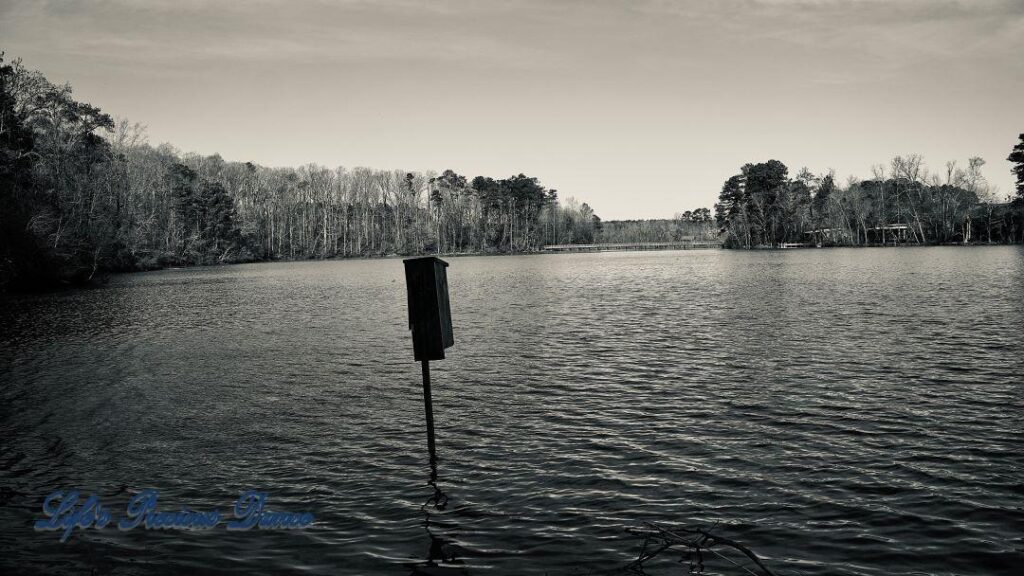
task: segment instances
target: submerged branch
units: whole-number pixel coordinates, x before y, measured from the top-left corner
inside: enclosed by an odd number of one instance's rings
[[[644,538],[644,542],[637,559],[626,566],[627,570],[644,575],[643,564],[667,550],[682,548],[684,553],[691,556],[690,571],[698,574],[703,572],[703,553],[708,552],[732,564],[746,573],[756,576],[775,576],[754,552],[739,542],[719,535],[698,526],[686,526],[667,528],[649,522],[644,528],[629,528],[627,532]],[[749,563],[741,564],[718,551],[722,548],[732,549],[748,559]],[[692,555],[696,555],[696,563],[692,559]]]

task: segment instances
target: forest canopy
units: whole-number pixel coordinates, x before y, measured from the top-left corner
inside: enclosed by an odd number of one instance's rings
[[[815,175],[804,167],[793,178],[784,164],[776,160],[745,165],[724,183],[715,208],[715,217],[725,246],[735,248],[776,247],[791,244],[854,246],[886,244],[1004,243],[1024,241],[1024,195],[1019,184],[1016,196],[1001,198],[987,183],[982,173],[983,159],[973,156],[963,166],[954,161],[946,163],[943,172],[929,172],[919,154],[894,157],[888,165],[876,165],[870,180],[848,179],[844,185],[837,183],[833,172]]]
[[[561,203],[556,190],[543,187],[538,178],[520,174],[498,179],[482,176],[469,179],[448,169],[440,174],[364,168],[332,168],[311,164],[297,168],[271,168],[248,162],[229,162],[216,155],[184,154],[169,145],[150,146],[142,126],[113,118],[91,105],[74,100],[70,86],[54,86],[40,72],[0,60],[0,288],[37,287],[89,280],[99,272],[142,270],[162,267],[282,259],[324,258],[397,254],[534,251],[546,244],[595,242],[602,222],[588,205],[571,199]]]
[[[588,204],[559,198],[558,191],[523,173],[503,178],[463,176],[449,169],[439,173],[307,165],[296,168],[274,168],[179,151],[169,144],[149,145],[143,126],[115,119],[94,106],[76,100],[69,85],[58,86],[16,60],[7,64],[0,52],[0,291],[87,282],[99,273],[154,269],[163,267],[272,260],[394,255],[532,252],[551,244],[654,243],[720,240],[729,248],[777,247],[789,244],[842,245],[1024,242],[1024,133],[1009,157],[1018,181],[1014,196],[1003,199],[985,182],[982,158],[947,163],[943,172],[929,172],[918,155],[896,157],[887,165],[875,165],[872,179],[837,182],[834,173],[814,174],[804,167],[794,177],[779,160],[745,165],[725,182],[713,211],[700,207],[663,220],[602,221]]]

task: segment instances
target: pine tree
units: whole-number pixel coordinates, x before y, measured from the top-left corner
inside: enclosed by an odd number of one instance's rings
[[[1024,132],[1019,137],[1020,140],[1014,148],[1007,160],[1016,165],[1010,171],[1016,175],[1016,189],[1018,201],[1024,201]]]

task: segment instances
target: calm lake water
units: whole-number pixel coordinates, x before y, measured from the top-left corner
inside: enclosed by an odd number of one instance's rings
[[[433,558],[466,574],[581,574],[615,570],[636,558],[641,542],[624,529],[648,522],[708,525],[755,550],[779,575],[1021,574],[1024,560],[1024,248],[949,248],[763,251],[698,251],[450,258],[449,276],[456,341],[446,360],[432,363],[442,508],[431,503],[419,366],[412,358],[402,263],[399,259],[247,265],[118,276],[102,288],[0,300],[0,573],[159,574],[203,573],[412,574]],[[77,530],[64,545],[55,532],[33,532],[45,494],[64,487],[95,493],[120,517],[132,493],[157,487],[161,509],[229,510],[243,490],[268,492],[270,509],[314,512],[316,525],[304,531],[208,532]],[[679,564],[654,563],[650,573],[684,570]]]

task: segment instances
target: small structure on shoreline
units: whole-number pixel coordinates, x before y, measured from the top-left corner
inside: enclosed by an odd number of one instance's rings
[[[909,225],[904,223],[897,223],[887,225],[863,228],[866,245],[894,245],[907,243],[911,231]],[[822,228],[805,231],[804,235],[809,237],[811,244],[818,247],[849,243],[852,238],[849,230],[838,228]],[[860,236],[858,231],[858,241]]]
[[[908,235],[910,229],[909,225],[900,223],[874,227],[865,229],[869,243],[888,244],[907,243]]]

